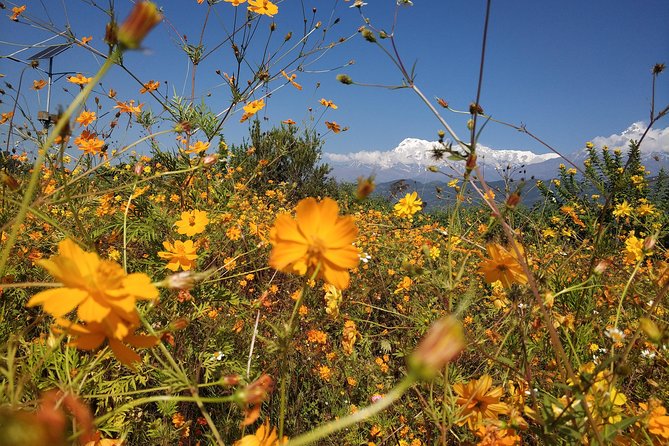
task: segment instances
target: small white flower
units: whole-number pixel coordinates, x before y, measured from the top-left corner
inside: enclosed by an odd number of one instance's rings
[[[641,351],[641,356],[647,359],[653,359],[656,355],[656,353],[655,352],[648,349],[645,349]]]
[[[370,255],[366,253],[361,253],[363,254],[359,254],[359,256],[360,260],[364,263],[368,263],[371,258],[371,256]]]
[[[221,351],[217,351],[219,352],[214,353],[213,357],[217,360],[219,361],[223,359],[226,356]]]
[[[605,333],[607,337],[611,338],[614,342],[622,342],[622,341],[625,337],[625,335],[623,331],[616,327],[612,327],[614,328],[610,328],[606,329]]]

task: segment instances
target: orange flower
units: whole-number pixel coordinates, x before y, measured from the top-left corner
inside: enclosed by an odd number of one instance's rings
[[[87,126],[91,124],[92,122],[96,120],[96,112],[84,111],[80,112],[82,113],[76,118],[76,122],[81,126]]]
[[[166,241],[162,243],[166,251],[158,252],[158,257],[169,260],[167,266],[165,267],[173,271],[177,271],[180,268],[186,271],[194,268],[197,259],[196,248],[192,240],[188,240],[184,242],[177,240],[173,244]]]
[[[150,80],[150,81],[144,84],[142,89],[140,89],[140,94],[143,94],[149,92],[154,91],[158,89],[161,83],[157,81]]]
[[[199,153],[204,152],[209,148],[210,144],[209,142],[197,141],[195,143],[189,146],[189,150],[186,150],[185,153],[190,154],[195,153]]]
[[[10,17],[10,19],[14,21],[18,21],[18,17],[26,10],[26,5],[23,5],[19,7],[13,7],[12,9],[12,13],[13,13]]]
[[[288,76],[282,69],[281,73],[296,89],[301,90],[302,90],[302,86],[294,81],[295,78],[297,77],[296,74],[292,74],[291,76]]]
[[[76,243],[67,238],[58,244],[58,254],[47,260],[40,260],[36,262],[65,286],[44,291],[33,296],[26,305],[30,307],[42,304],[43,310],[56,318],[60,318],[76,308],[79,319],[88,323],[102,323],[107,333],[120,340],[128,333],[127,325],[139,322],[134,303],[139,299],[149,300],[158,298],[158,291],[146,274],[138,273],[127,275],[121,266],[114,262],[100,259],[96,253],[83,251]]]
[[[93,155],[98,154],[102,154],[102,149],[105,145],[104,141],[98,138],[97,139],[97,134],[84,130],[80,136],[76,138],[74,142],[80,150],[84,151],[84,153]]]
[[[8,121],[13,117],[14,113],[12,112],[6,112],[0,114],[0,125],[3,124]]]
[[[280,214],[270,232],[270,241],[273,246],[269,261],[270,266],[281,271],[303,275],[319,270],[317,276],[341,290],[348,288],[350,280],[348,269],[356,267],[359,262],[358,249],[352,245],[356,238],[358,232],[352,216],[343,217],[339,215],[339,207],[333,199],[326,198],[319,202],[312,198],[306,198],[299,202],[296,209],[296,220],[287,214]]]
[[[128,18],[125,21],[119,28],[117,32],[117,40],[122,46],[128,49],[135,49],[139,47],[142,41],[151,29],[161,22],[163,18],[155,4],[148,1],[144,1],[136,3]]]
[[[331,101],[330,101],[323,98],[320,100],[320,104],[327,108],[337,109],[338,107]]]
[[[472,380],[465,384],[463,383],[454,384],[453,389],[458,396],[456,402],[461,408],[461,416],[465,418],[458,424],[461,425],[467,424],[471,431],[476,431],[477,427],[482,425],[484,420],[497,420],[499,415],[508,412],[508,406],[500,401],[503,391],[503,387],[498,387],[491,390],[492,382],[492,378],[487,374],[482,376],[477,380]]]
[[[297,123],[295,121],[291,119],[286,119],[288,120],[283,120],[282,123],[289,125],[293,125]]]
[[[246,0],[224,0],[229,3],[236,7],[246,2]]]
[[[270,17],[278,13],[278,7],[269,0],[248,0],[248,10],[256,13],[262,15],[266,15]]]
[[[133,363],[140,361],[140,356],[125,344],[128,344],[137,348],[148,348],[157,344],[158,338],[153,336],[132,334],[139,324],[132,323],[125,326],[125,330],[127,334],[119,337],[109,329],[108,325],[95,322],[90,322],[84,325],[73,323],[66,319],[58,318],[54,330],[57,333],[64,333],[72,337],[70,344],[82,350],[94,350],[100,347],[106,338],[112,351],[118,360],[129,367],[133,369]]]
[[[651,433],[662,437],[669,440],[669,416],[666,415],[666,409],[662,406],[658,406],[653,409],[648,420],[648,429]]]
[[[197,234],[202,233],[209,222],[206,211],[195,210],[191,211],[185,211],[181,213],[181,219],[174,224],[177,226],[177,232],[190,237]]]
[[[335,122],[324,121],[327,128],[331,130],[335,134],[340,132],[341,130],[340,125]]]
[[[83,37],[79,40],[81,40],[81,45],[87,45],[88,43],[88,42],[92,41],[93,37],[91,36],[87,37]]]
[[[264,108],[265,104],[264,99],[255,100],[250,102],[243,106],[244,113],[240,121],[240,122],[244,122],[250,117],[254,115],[263,108]]]
[[[43,88],[47,85],[47,82],[45,80],[41,79],[39,80],[34,80],[33,83],[33,87],[32,85],[31,89],[38,91],[36,90],[40,90]]]
[[[118,101],[116,106],[114,108],[118,109],[122,113],[137,114],[141,112],[141,108],[145,105],[143,103],[136,106],[134,105],[135,101],[131,100],[125,103]]]
[[[493,283],[499,279],[503,286],[508,288],[514,283],[525,284],[529,281],[523,270],[513,249],[508,250],[496,243],[489,243],[486,247],[490,258],[484,260],[480,265],[479,272],[483,274],[484,278],[487,283]],[[517,245],[522,255],[523,252],[522,246]]]
[[[67,77],[67,81],[81,86],[85,85],[92,80],[92,78],[83,76],[81,73],[77,73],[76,76],[69,76]]]

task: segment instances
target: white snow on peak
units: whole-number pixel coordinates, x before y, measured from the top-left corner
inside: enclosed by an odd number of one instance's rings
[[[437,161],[432,158],[433,149],[442,146],[438,143],[414,138],[406,138],[395,148],[389,151],[362,151],[343,154],[324,153],[325,162],[340,163],[346,163],[356,166],[365,166],[380,169],[388,169],[403,166],[426,167],[432,165],[442,165],[448,162],[444,160]],[[499,150],[479,145],[477,151],[479,161],[491,166],[498,167],[528,165],[539,163],[559,157],[554,153],[543,154],[536,154],[530,151],[512,150]]]
[[[632,124],[626,129],[619,134],[614,134],[607,137],[601,136],[594,138],[592,141],[595,146],[600,148],[606,146],[612,149],[618,148],[623,150],[627,150],[630,140],[634,140],[638,141],[643,135],[648,125],[644,122],[640,121]],[[648,132],[641,144],[640,149],[642,154],[647,154],[660,153],[669,154],[669,127],[663,128],[651,128]]]

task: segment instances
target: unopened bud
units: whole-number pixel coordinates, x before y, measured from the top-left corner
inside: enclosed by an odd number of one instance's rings
[[[268,398],[274,387],[274,380],[270,375],[264,374],[239,392],[238,395],[243,402],[252,405],[260,404]]]
[[[370,30],[366,28],[363,28],[361,32],[362,36],[369,42],[374,43],[376,42],[376,37],[375,37],[373,32]]]
[[[322,23],[323,22],[319,21],[315,24],[314,28],[317,29],[321,27]]]
[[[448,102],[441,98],[437,98],[437,100],[438,104],[444,108],[448,108],[449,106]]]
[[[285,42],[289,41],[292,37],[292,32],[288,32],[285,36],[284,38],[284,42]]]
[[[474,126],[474,121],[473,119],[469,119],[466,125],[468,130],[472,130]]]
[[[438,132],[438,136],[441,140],[442,139],[445,137],[445,133],[444,130],[439,130]]]
[[[388,36],[386,32],[384,31],[380,31],[379,33],[379,37],[382,39],[384,39],[388,38]]]
[[[338,81],[343,84],[348,85],[352,84],[353,82],[350,76],[349,76],[345,74],[338,74],[336,77],[337,81]]]
[[[118,27],[116,22],[112,21],[107,24],[105,29],[105,33],[104,40],[108,45],[112,46],[116,45],[117,41],[117,37]]]
[[[139,162],[134,166],[134,174],[140,176],[143,172],[144,167],[143,163]]]
[[[594,273],[600,275],[604,273],[612,263],[610,260],[605,259],[603,260],[602,260],[596,265],[594,269]]]
[[[433,378],[464,349],[465,345],[463,330],[459,321],[454,316],[447,316],[434,323],[409,358],[408,363],[410,371],[414,373],[422,379],[428,380]]]
[[[173,330],[182,330],[186,328],[189,324],[191,322],[186,318],[178,318],[170,324]]]
[[[483,109],[480,105],[475,103],[471,103],[469,107],[469,110],[470,114],[479,114],[479,115],[484,113]]]
[[[272,22],[270,25],[270,30],[271,32],[275,31],[277,26],[275,22]]]
[[[125,49],[135,49],[139,47],[146,36],[151,29],[161,22],[163,18],[155,4],[149,1],[143,1],[136,4],[127,19],[119,28],[117,34],[118,41]]]
[[[204,157],[202,161],[205,167],[208,167],[214,164],[218,161],[220,155],[216,154],[211,154],[213,155],[208,155]]]
[[[434,165],[431,165],[427,168],[430,172],[437,173],[439,172],[439,168],[438,167]]]
[[[656,324],[655,322],[648,318],[643,318],[643,317],[639,319],[639,327],[644,334],[653,342],[659,342],[662,338],[662,332]]]
[[[221,385],[226,386],[236,386],[241,381],[241,377],[238,375],[226,375],[221,377],[220,381]]]
[[[644,240],[644,244],[643,247],[644,251],[649,252],[653,250],[657,241],[657,237],[653,235],[654,236],[649,236]]]
[[[15,178],[8,174],[3,171],[0,171],[0,182],[5,186],[9,188],[10,190],[15,191],[20,187],[20,184]]]
[[[467,157],[466,164],[466,169],[469,173],[470,172],[476,167],[477,159],[477,155],[473,153]]]
[[[520,201],[520,196],[521,195],[516,192],[512,192],[507,199],[506,204],[507,207],[512,209],[516,207]]]

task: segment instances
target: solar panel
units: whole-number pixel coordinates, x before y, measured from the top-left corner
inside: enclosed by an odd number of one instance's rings
[[[27,60],[35,60],[46,59],[51,58],[59,54],[69,48],[73,44],[69,43],[64,44],[54,45],[46,47],[34,55]]]

